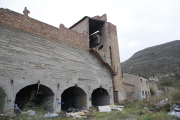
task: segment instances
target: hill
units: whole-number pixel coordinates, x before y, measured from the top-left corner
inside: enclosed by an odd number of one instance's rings
[[[136,74],[140,74],[146,77],[157,76],[160,80],[163,79],[172,79],[170,80],[180,79],[180,40],[175,40],[177,41],[170,42],[163,44],[147,48],[136,53],[134,55],[124,62],[121,63],[121,67],[123,72],[125,73]]]

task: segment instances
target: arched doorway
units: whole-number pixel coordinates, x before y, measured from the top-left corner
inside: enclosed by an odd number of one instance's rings
[[[91,97],[92,99],[92,104],[93,106],[97,106],[110,105],[110,98],[108,93],[105,89],[101,88],[98,88],[94,90]]]
[[[17,105],[21,110],[24,109],[43,109],[49,111],[53,111],[54,95],[53,91],[49,88],[47,86],[39,84],[33,84],[28,86],[27,86],[21,89],[16,95],[15,104],[17,104]]]
[[[72,87],[71,87],[67,89],[62,93],[61,97],[61,101],[63,104],[61,106],[61,110],[66,110],[73,107],[74,108],[81,110],[86,109],[87,109],[87,96],[83,89],[80,88],[76,86]]]

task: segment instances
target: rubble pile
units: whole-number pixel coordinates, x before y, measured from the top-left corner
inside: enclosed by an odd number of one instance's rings
[[[171,115],[176,116],[177,119],[180,119],[180,105],[174,105],[173,107],[172,105],[172,110],[167,114]]]

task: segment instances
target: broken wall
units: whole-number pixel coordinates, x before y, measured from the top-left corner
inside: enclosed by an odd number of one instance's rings
[[[123,87],[125,91],[126,95],[126,99],[129,100],[133,101],[135,98],[135,86],[131,84],[125,83],[123,81]]]
[[[123,73],[122,81],[125,83],[131,84],[135,85],[135,99],[141,99],[139,100],[144,99],[142,97],[142,93],[140,84],[140,80],[138,75],[134,75],[125,73]]]

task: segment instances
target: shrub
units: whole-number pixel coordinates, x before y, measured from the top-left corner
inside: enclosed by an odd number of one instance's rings
[[[155,93],[154,89],[150,87],[150,91],[151,95],[155,95]]]
[[[180,89],[179,89],[175,90],[175,91],[171,93],[171,98],[172,96],[173,101],[178,102],[180,102]]]
[[[172,80],[164,80],[159,83],[163,86],[173,86],[174,84]]]

